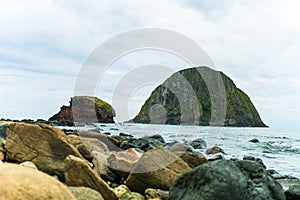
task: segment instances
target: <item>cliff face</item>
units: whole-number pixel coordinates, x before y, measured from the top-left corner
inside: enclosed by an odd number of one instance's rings
[[[226,100],[223,104],[226,109],[225,119],[224,123],[218,123],[212,124],[219,126],[258,127],[266,127],[248,96],[234,84],[232,80],[223,73],[215,71],[207,67],[200,67],[196,68],[190,68],[175,73],[162,84],[157,87],[146,101],[138,114],[132,121],[136,123],[179,124],[194,124],[196,118],[197,124],[202,125],[211,125],[212,112],[216,112],[216,110],[212,110],[211,94],[206,84],[207,80],[213,85],[218,85],[217,81],[214,81],[214,77],[217,73],[223,82],[226,96]],[[222,101],[222,97],[217,93],[213,94],[218,101]],[[193,100],[187,91],[192,91],[195,100]],[[198,70],[208,78],[204,81]],[[197,109],[189,108],[194,106],[198,105]],[[182,116],[183,111],[185,116]],[[196,105],[194,101],[198,102]]]
[[[115,113],[111,105],[101,100],[96,97],[82,96],[76,96],[72,98],[71,98],[69,106],[62,106],[59,112],[50,118],[48,119],[51,120],[58,120],[58,121],[62,120],[74,122],[79,122],[110,123],[114,123],[113,118],[115,115]]]

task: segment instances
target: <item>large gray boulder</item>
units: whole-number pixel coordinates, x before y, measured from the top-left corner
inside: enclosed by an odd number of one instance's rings
[[[181,176],[170,189],[170,199],[175,200],[192,200],[190,199],[205,200],[219,199],[226,200],[285,200],[285,196],[281,186],[272,178],[260,163],[248,160],[240,161],[220,160],[218,161],[210,162],[199,166]]]

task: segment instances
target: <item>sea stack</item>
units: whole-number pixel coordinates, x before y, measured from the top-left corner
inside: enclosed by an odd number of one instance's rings
[[[53,116],[49,118],[49,121],[55,121],[53,120],[60,121],[80,122],[103,123],[114,123],[113,117],[115,116],[115,112],[112,107],[111,105],[100,99],[96,97],[86,96],[74,96],[76,97],[72,97],[70,101],[68,106],[63,105],[58,113]]]
[[[247,127],[266,127],[249,97],[249,96],[236,86],[232,80],[222,72],[216,71],[207,67],[196,67],[185,69],[175,73],[153,91],[142,107],[137,116],[129,122],[140,123],[173,124],[176,125],[182,124],[182,111],[189,109],[189,105],[191,105],[191,98],[185,95],[189,90],[192,91],[199,106],[198,113],[186,112],[188,116],[184,124],[201,125],[226,126]],[[212,125],[211,120],[212,112],[217,112],[217,110],[212,110],[212,99],[207,84],[207,80],[214,84],[219,84],[214,79],[214,77],[219,77],[224,86],[223,93],[225,98],[222,99],[222,95],[214,94],[219,101],[224,101],[224,106],[226,110],[224,115],[224,119],[221,124],[218,122]],[[197,124],[193,123],[197,117]],[[151,115],[154,116],[155,120],[151,119]],[[173,87],[173,92],[168,88]],[[204,80],[202,74],[206,76]],[[187,106],[182,108],[181,105]]]

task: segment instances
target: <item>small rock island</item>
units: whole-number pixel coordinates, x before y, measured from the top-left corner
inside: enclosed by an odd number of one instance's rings
[[[49,118],[49,121],[61,121],[80,122],[103,123],[114,123],[113,117],[115,116],[115,112],[111,105],[104,101],[96,97],[86,96],[74,96],[76,97],[72,97],[70,101],[70,105],[68,106],[63,105],[58,113],[53,116]]]

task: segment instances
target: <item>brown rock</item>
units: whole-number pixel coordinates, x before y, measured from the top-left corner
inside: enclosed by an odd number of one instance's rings
[[[224,153],[223,149],[219,147],[215,146],[215,147],[210,148],[206,150],[206,154],[211,154]]]
[[[146,152],[135,166],[127,179],[126,184],[131,190],[136,191],[140,193],[144,193],[145,189],[150,188],[156,188],[164,190],[168,190],[173,184],[178,177],[184,173],[191,170],[187,163],[186,163],[180,158],[170,151],[162,147],[157,148]]]
[[[130,148],[130,149],[118,152],[112,152],[112,153],[108,158],[107,160],[109,164],[110,168],[114,169],[115,173],[118,173],[119,171],[119,175],[124,178],[124,177],[128,175],[128,174],[132,169],[138,161],[141,158],[142,154],[134,149],[135,148]]]
[[[119,147],[120,147],[120,144],[124,141],[122,137],[120,136],[111,136],[110,139],[112,143]]]
[[[167,191],[165,191],[157,189],[156,189],[149,188],[145,190],[145,195],[147,200],[148,200],[152,199],[151,200],[155,199],[162,200],[168,200],[169,198],[169,192]]]
[[[145,200],[145,197],[142,195],[136,192],[130,192],[125,194],[119,199],[122,200]]]
[[[25,167],[20,166],[15,164],[4,164],[0,166],[0,199],[11,200],[29,200],[53,199],[62,200],[75,200],[72,194],[68,191],[67,187],[54,178],[40,171]]]
[[[83,131],[85,132],[80,132],[77,134],[81,137],[86,138],[95,138],[99,140],[105,144],[106,144],[106,145],[110,151],[119,151],[120,149],[115,143],[113,139],[111,139],[111,137],[107,135],[98,133],[93,131]]]
[[[124,195],[127,193],[131,192],[129,188],[125,185],[121,185],[113,189],[115,193],[119,199]]]
[[[191,148],[187,145],[180,143],[174,143],[176,144],[172,144],[168,149],[173,152],[182,151],[180,152],[185,151],[191,151]]]
[[[70,155],[65,159],[65,179],[68,186],[79,186],[88,187],[94,189],[100,193],[104,198],[106,200],[118,200],[118,198],[114,192],[104,180],[94,171],[92,169],[89,165],[88,162],[80,158]]]
[[[174,153],[178,156],[189,165],[192,169],[204,163],[206,163],[208,162],[207,158],[203,155],[199,153],[193,152],[176,152]]]
[[[97,192],[97,191],[90,188],[84,187],[68,187],[68,189],[73,195],[76,199],[77,200],[104,200],[104,199],[101,194]]]
[[[34,163],[38,168],[39,170],[43,171],[52,175],[57,175],[61,178],[63,176],[64,168],[64,159],[69,155],[73,155],[81,157],[81,155],[76,148],[69,144],[66,135],[59,129],[49,125],[44,124],[39,126],[35,125],[20,123],[13,123],[8,126],[6,133],[6,148],[8,159],[19,162],[30,161]]]

